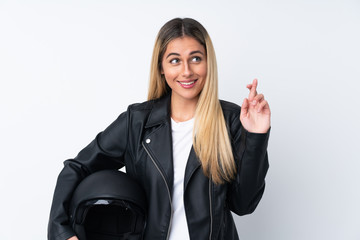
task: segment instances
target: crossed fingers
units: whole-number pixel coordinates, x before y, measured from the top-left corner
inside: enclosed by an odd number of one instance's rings
[[[261,111],[265,106],[265,109],[268,105],[268,102],[264,99],[264,95],[262,94],[258,94],[256,89],[257,89],[258,82],[257,79],[254,79],[252,83],[253,84],[247,84],[246,88],[247,87],[250,90],[248,98],[249,104],[251,106],[256,107],[257,112],[261,112]]]

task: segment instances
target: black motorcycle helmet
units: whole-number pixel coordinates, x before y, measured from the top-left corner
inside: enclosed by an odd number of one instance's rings
[[[145,193],[141,186],[126,174],[120,171],[114,170],[104,170],[92,174],[87,177],[79,184],[74,193],[70,205],[70,219],[71,225],[77,236],[81,240],[137,240],[142,239],[146,221],[146,198]]]

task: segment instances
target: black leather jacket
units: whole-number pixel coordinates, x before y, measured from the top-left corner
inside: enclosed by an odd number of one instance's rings
[[[149,206],[147,224],[144,240],[168,240],[172,219],[172,192],[173,184],[172,141],[170,115],[170,94],[160,99],[132,105],[123,113],[74,158],[64,162],[64,167],[58,178],[52,205],[48,229],[48,240],[63,240],[75,235],[68,223],[68,217],[67,210],[72,193],[79,182],[86,176],[96,171],[104,169],[118,169],[125,165],[127,173],[136,178],[145,189]],[[248,214],[254,211],[262,196],[265,185],[264,179],[268,168],[267,147],[269,132],[265,134],[248,133],[242,126],[239,119],[240,107],[232,103],[221,101],[221,104],[230,136],[237,168],[236,178],[233,182],[219,185],[215,184],[203,174],[200,164],[192,148],[189,156],[185,172],[184,185],[184,203],[190,238],[195,240],[212,239],[238,239],[236,228],[230,211],[240,215]]]

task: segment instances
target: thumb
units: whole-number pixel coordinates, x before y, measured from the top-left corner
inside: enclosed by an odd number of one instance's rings
[[[249,107],[249,103],[247,98],[246,97],[243,101],[241,108],[240,117],[241,118],[246,117],[248,112]]]

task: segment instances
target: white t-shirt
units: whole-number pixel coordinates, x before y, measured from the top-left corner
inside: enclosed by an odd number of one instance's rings
[[[192,135],[193,128],[194,124],[194,118],[187,121],[176,123],[172,118],[171,120],[172,132],[173,150],[174,183],[173,190],[173,196],[172,200],[173,210],[173,216],[171,225],[170,236],[169,240],[188,240],[190,239],[184,207],[183,195],[183,191],[185,170],[187,162],[193,142]]]

